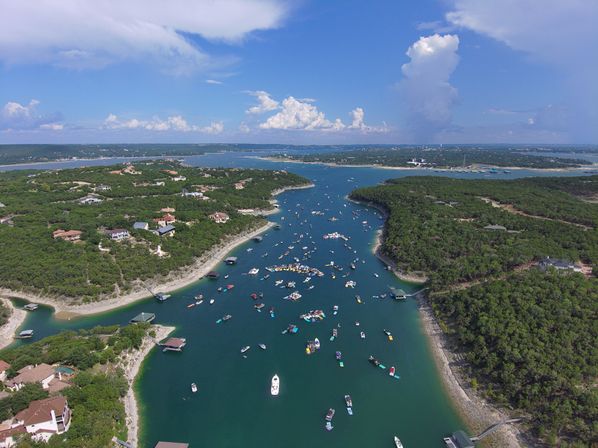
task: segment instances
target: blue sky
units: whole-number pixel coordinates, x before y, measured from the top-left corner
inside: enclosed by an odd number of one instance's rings
[[[296,0],[138,0],[118,1],[64,0],[54,4],[41,0],[19,2],[0,0],[0,143],[133,142],[400,143],[598,143],[598,3],[592,0],[427,0],[420,1]]]

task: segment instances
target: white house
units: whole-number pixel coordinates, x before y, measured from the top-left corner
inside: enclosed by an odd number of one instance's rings
[[[103,233],[111,239],[111,240],[118,241],[131,237],[127,229],[106,229]]]
[[[227,214],[223,212],[216,212],[210,215],[209,214],[209,218],[216,223],[225,223],[230,219],[228,214]]]
[[[13,378],[5,381],[5,384],[10,390],[15,391],[20,390],[25,384],[40,383],[43,389],[48,389],[51,381],[55,376],[55,371],[53,367],[47,364],[44,363],[34,366],[29,365],[19,370],[17,375]]]
[[[7,376],[7,372],[10,367],[10,364],[2,360],[0,360],[0,381],[3,382],[6,380]]]
[[[54,397],[34,401],[30,403],[29,407],[19,412],[14,418],[13,428],[24,427],[27,433],[31,434],[34,440],[47,442],[52,435],[65,433],[69,429],[71,420],[71,411],[65,397],[59,395]]]
[[[96,196],[89,195],[79,199],[78,202],[83,205],[95,204],[103,202],[104,201],[100,198],[96,197]]]

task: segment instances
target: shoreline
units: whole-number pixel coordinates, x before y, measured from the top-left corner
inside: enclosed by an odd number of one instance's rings
[[[449,173],[455,172],[470,173],[483,169],[512,170],[523,170],[543,172],[572,172],[598,169],[598,163],[593,163],[589,165],[575,167],[561,168],[539,168],[511,166],[504,166],[484,165],[484,169],[480,167],[468,169],[456,167],[450,168],[417,167],[405,166],[393,166],[374,164],[342,164],[331,162],[302,161],[294,159],[254,156],[258,159],[272,162],[305,164],[312,165],[320,165],[339,168],[369,168],[408,171],[439,171]]]
[[[157,343],[165,338],[176,329],[176,327],[156,325],[152,325],[148,331],[155,330],[156,335],[153,337],[148,334],[145,338],[139,350],[130,352],[122,359],[120,364],[123,368],[125,377],[129,385],[128,391],[124,399],[125,412],[126,416],[127,440],[133,448],[137,447],[139,442],[138,439],[140,426],[139,423],[140,419],[138,401],[135,392],[134,385],[143,363],[153,348],[156,347]]]
[[[7,322],[0,327],[0,350],[5,348],[10,345],[16,340],[14,338],[17,331],[25,321],[28,313],[22,309],[16,308],[10,300],[6,298],[0,298],[0,300],[5,306],[11,310],[11,314]]]
[[[108,299],[84,304],[69,304],[56,298],[47,297],[43,295],[0,288],[1,295],[22,299],[53,307],[55,319],[69,320],[73,318],[101,313],[121,308],[142,300],[151,298],[144,284],[151,289],[156,289],[165,292],[174,292],[198,281],[210,271],[214,269],[232,250],[271,228],[276,224],[267,220],[263,225],[249,229],[238,234],[226,237],[206,253],[194,260],[192,264],[171,272],[164,278],[158,278],[148,279],[142,282],[138,280],[133,282],[133,290],[123,295]],[[272,191],[270,196],[274,197],[287,191],[314,187],[313,183],[305,185],[289,186]],[[274,207],[268,214],[274,214],[280,210]]]
[[[420,325],[427,342],[442,384],[452,404],[467,426],[467,428],[475,434],[479,434],[490,425],[507,418],[505,413],[491,404],[468,387],[457,367],[453,367],[459,360],[448,344],[448,338],[442,330],[431,308],[426,294],[416,294]],[[482,446],[495,448],[521,448],[525,445],[520,442],[521,434],[518,428],[512,425],[508,425],[501,428],[484,440]],[[378,228],[372,251],[379,259],[391,267],[394,273],[400,280],[420,284],[425,284],[424,277],[412,276],[397,270],[392,260],[380,253],[380,249],[383,239],[383,230]],[[348,198],[353,202],[372,207],[381,212],[386,219],[388,215],[387,211],[378,205]],[[413,278],[420,281],[413,282]]]
[[[426,295],[418,294],[417,303],[422,331],[425,336],[433,358],[443,386],[455,408],[473,435],[477,435],[491,425],[507,418],[505,412],[495,407],[467,386],[457,367],[451,366],[460,361],[449,346],[448,339],[442,330],[431,308]],[[522,435],[516,425],[505,425],[483,441],[482,446],[495,448],[520,448],[524,447],[521,440]]]
[[[226,238],[206,253],[198,258],[190,265],[170,273],[166,279],[149,279],[143,282],[150,288],[159,288],[164,292],[172,292],[183,288],[199,280],[215,267],[227,254],[238,246],[273,227],[274,223],[268,221],[260,227],[248,230],[239,234]],[[137,284],[134,290],[124,295],[105,300],[83,304],[74,305],[66,303],[57,299],[31,293],[14,291],[0,288],[0,294],[21,299],[53,307],[56,319],[68,320],[77,317],[97,314],[117,309],[151,297],[146,288]]]

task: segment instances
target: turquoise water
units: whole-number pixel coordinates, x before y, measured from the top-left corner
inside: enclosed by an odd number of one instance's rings
[[[276,164],[235,154],[187,157],[188,164],[216,166],[246,166],[292,170],[314,181],[314,189],[290,191],[279,196],[281,212],[268,218],[282,225],[280,230],[268,230],[261,243],[250,241],[230,253],[240,258],[237,266],[218,265],[219,281],[203,280],[176,292],[163,304],[150,299],[101,315],[64,322],[53,319],[49,308],[43,307],[30,315],[23,327],[35,329],[35,340],[65,329],[85,328],[100,324],[124,324],[141,311],[157,313],[156,323],[177,326],[176,335],[188,339],[183,353],[163,353],[155,349],[147,358],[137,384],[142,420],[141,447],[153,447],[158,440],[189,442],[192,447],[306,447],[310,446],[391,447],[394,434],[399,436],[406,447],[442,447],[442,437],[463,426],[442,387],[421,328],[416,303],[412,298],[402,303],[374,297],[394,286],[413,293],[418,287],[397,281],[371,253],[376,231],[384,222],[377,211],[346,201],[346,195],[357,186],[373,185],[393,176],[431,174],[427,171],[396,171],[362,168],[333,168],[315,165]],[[272,274],[268,280],[260,280],[269,265],[292,262],[294,257],[325,272],[327,276],[303,283],[304,276],[292,273]],[[274,280],[295,281],[303,297],[294,303],[281,299],[291,291],[274,285]],[[328,318],[314,324],[301,321],[299,315],[313,309],[323,309]],[[374,355],[388,367],[396,366],[399,380],[368,363],[368,355]],[[269,395],[270,379],[276,372],[281,378],[281,395],[275,398]],[[324,431],[324,416],[329,407],[337,409],[332,433]],[[310,357],[305,354],[305,342],[318,336],[323,347]],[[260,314],[253,307],[252,292],[263,292],[265,307]],[[193,297],[200,293],[216,303],[187,308]],[[323,234],[337,231],[349,237],[349,241],[322,239]],[[354,416],[346,414],[343,395],[353,396]],[[292,322],[301,328],[296,336],[280,334]],[[345,367],[341,369],[335,359],[335,351],[342,351]],[[344,268],[332,279],[330,261]],[[236,285],[230,292],[218,293],[217,288],[229,283]],[[233,316],[230,321],[219,325],[215,321],[227,313]],[[338,328],[339,337],[330,343],[331,328]],[[395,340],[389,343],[382,329],[391,330]],[[239,352],[242,346],[252,346],[245,359]],[[345,288],[346,280],[357,281],[355,289]],[[261,269],[257,276],[245,275],[253,267]],[[195,395],[189,390],[193,381],[200,389]],[[269,317],[268,308],[275,306],[275,318]],[[333,304],[340,307],[337,317],[332,315]],[[363,297],[364,304],[356,303],[355,293]],[[259,350],[258,343],[267,344],[267,351]],[[359,331],[366,331],[366,340],[359,338]],[[315,210],[323,212],[323,216],[311,214]],[[503,174],[493,178],[514,177]],[[519,170],[516,175],[530,175]],[[289,255],[278,259],[288,249]],[[475,177],[466,173],[458,177]],[[355,271],[348,267],[355,262]]]

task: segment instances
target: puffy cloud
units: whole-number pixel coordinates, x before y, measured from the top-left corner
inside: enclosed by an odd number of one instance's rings
[[[399,82],[399,89],[406,102],[408,110],[408,123],[415,135],[416,140],[428,140],[434,134],[450,126],[452,119],[452,109],[458,99],[457,91],[449,82],[450,77],[458,64],[459,58],[457,53],[459,45],[459,38],[455,35],[443,35],[435,34],[427,37],[422,37],[408,48],[406,55],[412,60],[402,66],[403,79]]]
[[[545,62],[565,74],[567,81],[564,88],[571,114],[563,114],[562,118],[570,120],[566,123],[560,123],[560,127],[566,126],[574,140],[583,141],[596,141],[598,137],[598,129],[595,125],[598,121],[598,59],[595,55],[598,44],[598,2],[591,0],[502,0],[498,2],[491,0],[453,0],[454,8],[445,16],[451,24],[468,29],[501,42],[515,50],[527,53],[533,60]]]
[[[204,127],[189,124],[182,116],[176,115],[168,117],[164,120],[156,117],[150,120],[142,120],[136,119],[122,120],[114,114],[109,114],[104,121],[103,129],[117,129],[142,130],[164,132],[164,131],[187,132],[197,132],[211,134],[219,134],[224,130],[224,126],[222,122],[213,122],[209,125]]]
[[[97,68],[112,62],[127,59],[135,59],[140,61],[155,60],[175,66],[175,71],[188,70],[209,67],[214,61],[186,36],[197,35],[206,39],[234,43],[256,30],[270,29],[279,27],[289,12],[289,2],[282,0],[173,0],[166,2],[162,0],[62,0],[58,2],[0,0],[0,59],[10,64],[48,62],[60,65],[79,68]]]
[[[279,102],[271,98],[270,93],[263,91],[253,91],[251,92],[247,92],[251,95],[256,97],[259,103],[258,105],[251,107],[245,112],[251,114],[259,114],[270,111],[278,109],[279,105]]]
[[[21,104],[17,102],[7,102],[2,109],[0,113],[0,129],[5,130],[9,129],[14,130],[25,130],[44,129],[61,130],[64,126],[58,123],[62,117],[58,113],[50,114],[43,114],[38,111],[38,105],[41,103],[37,100],[33,99],[27,104]]]
[[[274,115],[269,117],[266,121],[260,124],[261,129],[305,130],[342,130],[345,126],[339,118],[332,122],[325,117],[324,113],[320,111],[310,102],[302,101],[290,96],[282,101],[281,110]]]

